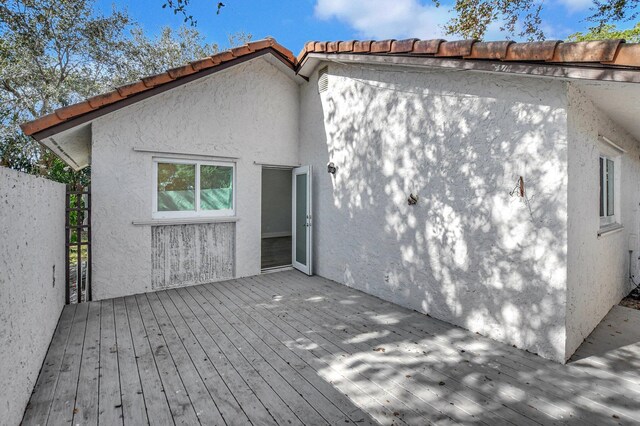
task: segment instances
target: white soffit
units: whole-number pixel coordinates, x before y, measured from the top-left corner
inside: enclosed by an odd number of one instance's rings
[[[88,123],[69,129],[53,135],[42,140],[39,142],[51,150],[62,160],[76,171],[80,170],[90,165],[91,155],[91,124]]]
[[[598,82],[592,82],[578,81],[572,83],[583,93],[604,113],[613,121],[622,127],[632,136],[638,141],[640,141],[640,84],[628,83]]]

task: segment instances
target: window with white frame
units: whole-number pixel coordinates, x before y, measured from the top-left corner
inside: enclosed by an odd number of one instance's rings
[[[159,158],[154,160],[154,171],[153,218],[215,217],[224,216],[233,216],[235,209],[235,163]]]
[[[600,205],[599,209],[600,213],[600,225],[603,226],[609,225],[615,222],[615,191],[615,162],[610,158],[601,155],[599,159],[600,179]]]
[[[600,136],[599,175],[599,206],[600,228],[605,228],[615,227],[621,225],[620,204],[620,164],[621,155],[626,151],[607,138]]]

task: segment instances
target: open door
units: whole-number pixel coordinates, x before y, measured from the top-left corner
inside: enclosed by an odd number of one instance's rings
[[[312,198],[311,194],[312,182],[312,168],[310,165],[293,169],[292,176],[292,254],[292,263],[295,268],[309,275],[312,275]]]

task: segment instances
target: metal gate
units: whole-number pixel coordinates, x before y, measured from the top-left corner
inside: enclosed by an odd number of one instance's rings
[[[66,304],[92,301],[91,290],[91,197],[90,186],[74,185],[67,185],[66,198],[65,230],[66,262]]]

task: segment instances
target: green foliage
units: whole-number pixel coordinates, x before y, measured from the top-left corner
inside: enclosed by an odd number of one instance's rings
[[[531,40],[543,40],[545,36],[541,23],[541,13],[546,4],[538,0],[456,0],[453,8],[455,15],[445,27],[447,33],[461,35],[466,38],[482,39],[486,33],[490,24],[500,23],[500,29],[515,37]],[[592,31],[596,32],[601,31],[612,21],[627,21],[634,20],[638,15],[640,0],[593,0],[592,14],[585,20],[593,25]],[[435,4],[439,5],[439,0],[433,0]]]
[[[114,9],[106,16],[94,11],[94,0],[1,0],[0,5],[0,165],[35,174],[40,174],[65,183],[88,183],[91,174],[86,170],[76,173],[32,139],[25,137],[19,128],[19,123],[50,113],[58,107],[69,105],[91,96],[107,91],[112,87],[138,79],[143,76],[157,73],[215,53],[218,49],[218,45],[205,43],[204,38],[196,29],[184,27],[176,31],[165,27],[157,37],[150,37],[130,19],[126,12]],[[244,42],[251,37],[241,33],[228,40],[233,45]]]
[[[629,42],[636,43],[640,43],[640,22],[633,27],[628,29],[619,29],[614,25],[604,25],[600,28],[595,28],[585,33],[581,32],[576,32],[568,37],[568,41],[584,41],[610,39],[623,39]]]
[[[172,11],[173,11],[174,15],[182,15],[184,23],[188,23],[194,28],[197,24],[197,20],[194,19],[193,15],[188,13],[188,7],[190,3],[190,0],[167,0],[162,6],[162,8],[167,8]],[[225,4],[221,2],[217,2],[216,7],[216,14],[219,15],[225,5]]]
[[[182,27],[177,31],[167,27],[163,28],[160,34],[155,37],[148,37],[140,27],[134,27],[131,31],[131,39],[124,47],[121,61],[117,64],[111,74],[113,86],[130,82],[143,76],[156,74],[206,56],[216,53],[219,49],[218,44],[207,44],[201,34],[195,28]]]
[[[529,39],[544,39],[544,33],[540,27],[541,21],[540,14],[542,10],[543,3],[536,0],[457,0],[453,8],[456,14],[445,27],[448,34],[459,34],[466,38],[482,39],[486,32],[489,25],[495,22],[502,22],[500,29],[514,36]]]

